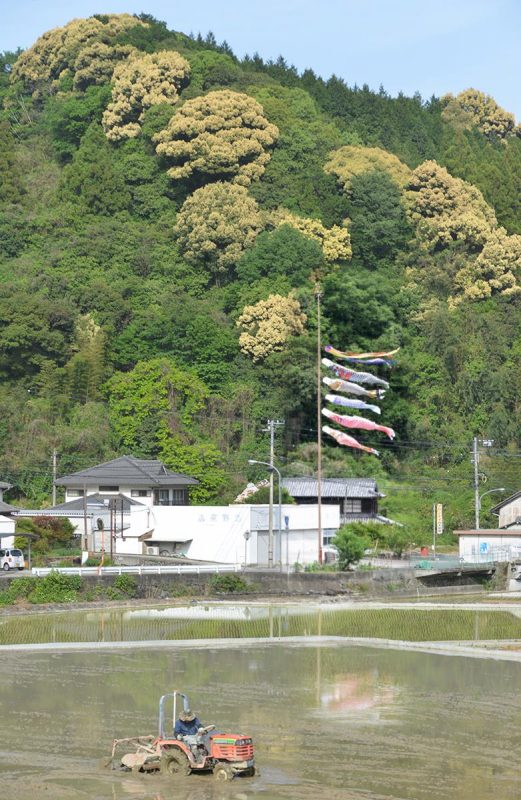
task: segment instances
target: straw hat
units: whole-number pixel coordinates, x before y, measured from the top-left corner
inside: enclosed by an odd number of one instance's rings
[[[182,722],[191,722],[195,720],[195,715],[190,709],[186,709],[180,713],[179,718]]]

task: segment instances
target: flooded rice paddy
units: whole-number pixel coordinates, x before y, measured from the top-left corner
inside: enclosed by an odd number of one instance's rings
[[[355,609],[222,605],[44,614],[0,618],[0,661],[2,676],[0,699],[0,800],[257,800],[448,800],[518,800],[521,786],[521,663],[349,645],[344,639],[298,643],[289,636],[380,636],[413,641],[521,639],[519,609],[410,607],[369,605]],[[103,769],[99,761],[110,752],[112,738],[156,732],[158,696],[175,688],[187,692],[203,724],[216,723],[220,729],[253,736],[260,773],[253,778],[238,778],[223,786],[207,775],[180,777],[126,774]],[[90,642],[93,647],[77,653],[59,647],[42,650],[10,650],[9,642]],[[158,644],[120,651],[109,648],[124,640],[157,640]],[[271,642],[252,642],[243,637],[271,637]]]
[[[517,606],[497,608],[475,605],[442,607],[438,605],[390,604],[380,607],[375,603],[359,604],[346,606],[254,605],[201,604],[147,609],[142,608],[18,615],[0,617],[0,645],[47,643],[169,641],[202,639],[281,638],[300,636],[325,636],[381,638],[415,642],[460,641],[521,640],[521,609]]]
[[[182,649],[116,652],[3,652],[0,711],[0,783],[2,800],[34,800],[45,797],[55,800],[249,800],[307,800],[311,798],[377,800],[447,800],[517,800],[521,784],[520,745],[521,693],[521,664],[349,646],[293,646],[289,643],[245,647],[232,642],[227,649]],[[158,696],[173,687],[185,690],[203,722],[254,736],[260,774],[252,779],[237,779],[224,786],[210,776],[194,775],[184,778],[123,774],[103,770],[98,762],[109,750],[112,738],[155,731]]]

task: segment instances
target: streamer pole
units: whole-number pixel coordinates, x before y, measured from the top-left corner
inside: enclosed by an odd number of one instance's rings
[[[315,293],[317,304],[317,463],[317,491],[318,513],[318,563],[323,564],[322,535],[322,516],[321,512],[322,498],[321,484],[322,474],[321,422],[321,300],[322,294],[320,284],[316,283]]]

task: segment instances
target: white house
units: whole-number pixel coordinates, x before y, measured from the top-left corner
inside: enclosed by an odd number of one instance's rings
[[[127,455],[60,478],[54,482],[65,489],[65,502],[47,510],[49,515],[69,516],[78,533],[83,539],[84,549],[97,551],[115,546],[116,552],[141,553],[140,537],[157,529],[159,523],[170,527],[173,521],[172,508],[189,505],[189,488],[198,484],[196,479],[183,474],[170,471],[160,461],[151,459],[138,459]],[[167,509],[170,513],[162,516],[158,513],[160,509]]]
[[[459,530],[453,531],[459,538],[459,550],[460,558],[467,562],[494,561],[509,561],[521,558],[521,492],[517,492],[499,503],[492,508],[491,512],[499,517],[499,527],[495,529],[479,529]]]

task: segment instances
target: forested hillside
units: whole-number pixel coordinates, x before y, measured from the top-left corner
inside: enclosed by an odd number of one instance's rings
[[[316,468],[316,284],[322,288],[323,341],[344,350],[400,349],[381,419],[397,431],[395,443],[376,433],[365,438],[380,449],[381,459],[323,444],[326,476],[375,475],[388,495],[382,511],[418,528],[418,537],[428,536],[432,502],[445,502],[449,527],[472,521],[471,437],[493,440],[481,465],[489,487],[521,488],[518,452],[521,416],[521,134],[512,115],[476,89],[439,98],[397,97],[296,71],[282,60],[266,64],[257,55],[239,61],[225,44],[172,31],[149,16],[99,15],[44,33],[28,51],[0,56],[0,479],[14,483],[11,498],[44,504],[50,501],[52,451],[58,449],[60,475],[125,452],[155,458],[202,481],[193,496],[198,502],[231,501],[255,473],[247,465],[248,458],[265,459],[269,446],[264,424],[269,417],[286,420],[277,440],[278,463],[286,474],[313,474]]]

